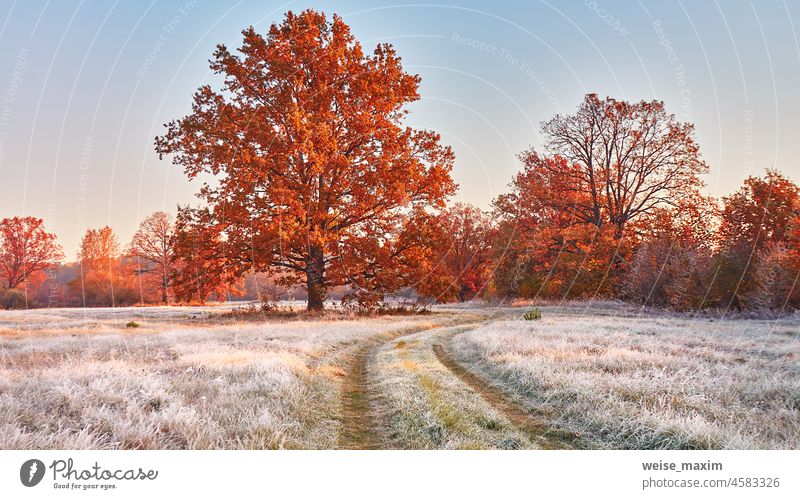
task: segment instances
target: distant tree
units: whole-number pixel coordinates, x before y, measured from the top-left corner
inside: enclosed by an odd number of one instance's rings
[[[574,115],[558,115],[542,125],[546,151],[552,156],[543,156],[531,150],[522,155],[526,174],[535,171],[540,180],[535,187],[546,189],[550,183],[559,188],[544,191],[544,202],[554,209],[567,212],[575,219],[598,226],[608,222],[614,226],[614,237],[620,239],[628,222],[659,207],[676,206],[685,197],[694,195],[702,183],[698,176],[707,172],[708,167],[700,157],[699,148],[694,140],[692,124],[679,122],[666,111],[662,101],[630,103],[611,98],[601,99],[595,94],[588,94]]]
[[[494,279],[500,293],[511,297],[574,298],[609,296],[614,292],[615,280],[630,252],[629,240],[616,239],[613,225],[601,223],[597,225],[579,217],[571,210],[589,197],[587,193],[573,189],[570,178],[549,173],[542,177],[543,171],[537,168],[526,168],[512,180],[512,191],[497,198],[494,203],[498,240],[494,241],[495,258],[500,264],[496,267]],[[547,162],[560,162],[564,168],[569,168],[564,159],[548,159]]]
[[[763,177],[748,177],[741,188],[733,194],[723,198],[724,207],[721,214],[720,234],[723,245],[730,247],[741,246],[750,251],[760,250],[768,243],[782,242],[787,238],[793,218],[800,214],[800,187],[789,179],[775,170],[768,169]]]
[[[615,295],[640,239],[639,228],[658,211],[686,206],[699,197],[700,175],[708,171],[693,137],[693,125],[676,121],[660,101],[629,103],[588,93],[575,114],[556,116],[541,127],[545,142],[542,150],[531,149],[519,155],[524,169],[513,178],[510,192],[499,196],[494,203],[498,238],[495,242],[497,264],[494,280],[498,290],[511,296],[535,296],[569,298]]]
[[[299,14],[288,13],[282,23],[272,25],[265,37],[250,28],[243,32],[244,42],[237,55],[219,44],[210,67],[225,80],[220,92],[203,85],[196,93],[191,114],[168,124],[166,134],[155,140],[159,156],[170,155],[190,178],[212,173],[219,183],[204,186],[200,195],[210,204],[213,222],[226,242],[227,269],[237,275],[277,268],[287,269],[307,288],[309,310],[321,310],[329,288],[343,283],[361,291],[359,297],[379,296],[401,284],[403,273],[395,270],[405,256],[416,248],[400,242],[402,229],[409,226],[409,216],[421,207],[440,208],[456,188],[450,176],[454,156],[450,149],[439,144],[439,134],[411,129],[403,125],[407,104],[418,100],[419,76],[406,74],[394,49],[389,44],[380,44],[367,56],[340,16],[334,15],[330,23],[321,12],[306,10]]]
[[[222,226],[214,222],[214,216],[209,209],[197,210],[182,208],[179,212],[175,227],[170,278],[176,298],[182,302],[194,302],[205,303],[212,295],[223,302],[228,296],[242,294],[242,277],[234,272],[236,261],[226,250],[227,246],[222,233]]]
[[[30,279],[35,278],[45,271],[56,267],[64,256],[60,246],[56,242],[56,236],[45,231],[42,219],[31,217],[14,217],[0,220],[0,279],[2,279],[2,286],[8,289],[14,289]]]
[[[155,212],[142,221],[127,250],[127,255],[134,260],[136,274],[140,277],[140,283],[142,276],[154,276],[156,280],[156,286],[160,294],[161,302],[166,304],[171,283],[171,277],[173,265],[174,224],[171,216],[165,212]]]
[[[108,272],[113,268],[114,264],[119,258],[120,248],[117,236],[115,235],[110,227],[107,226],[100,229],[88,229],[82,239],[79,250],[78,257],[85,271],[91,271]]]
[[[492,228],[490,218],[473,205],[459,203],[443,211],[431,221],[434,226],[432,243],[434,260],[431,274],[428,278],[439,282],[435,295],[439,301],[469,301],[486,288],[491,278],[491,234]]]
[[[120,259],[120,248],[118,240],[110,227],[104,227],[100,229],[89,229],[83,236],[78,254],[80,265],[80,275],[69,284],[73,292],[80,293],[81,300],[84,305],[95,306],[110,306],[130,304],[136,302],[136,294],[134,285],[128,277],[132,273],[123,268],[124,263]]]
[[[766,281],[764,269],[758,279],[755,273],[760,262],[774,270],[791,261],[781,248],[788,243],[786,250],[791,251],[792,223],[800,213],[800,188],[792,181],[774,170],[768,170],[763,177],[748,177],[741,188],[732,195],[724,197],[720,228],[720,250],[716,261],[717,272],[710,298],[720,306],[742,309],[758,304],[777,303],[774,299],[755,296],[761,294]]]

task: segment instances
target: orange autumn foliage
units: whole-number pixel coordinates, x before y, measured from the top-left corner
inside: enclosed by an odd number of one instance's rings
[[[173,271],[174,235],[174,222],[167,212],[155,212],[141,222],[127,249],[126,254],[131,260],[138,280],[140,292],[143,302],[145,296],[155,295],[159,296],[162,303],[167,304],[171,283],[171,276]]]
[[[800,288],[797,284],[800,273],[800,263],[795,257],[798,246],[793,238],[796,230],[796,224],[800,211],[800,187],[785,176],[774,170],[768,170],[763,177],[748,177],[741,188],[733,194],[723,198],[723,207],[720,217],[720,250],[716,261],[717,273],[709,298],[713,305],[741,310],[747,308],[782,308],[787,305],[800,306]]]
[[[239,275],[279,268],[291,271],[291,278],[307,287],[310,310],[321,310],[329,287],[345,283],[359,292],[359,296],[377,298],[402,286],[414,276],[396,267],[413,263],[416,239],[400,237],[415,212],[428,207],[439,208],[456,189],[450,175],[454,157],[450,148],[440,145],[438,133],[403,126],[406,105],[419,99],[419,76],[406,73],[392,45],[380,44],[367,55],[339,15],[329,21],[323,13],[308,9],[298,14],[288,13],[282,23],[272,25],[264,36],[251,27],[243,31],[244,41],[237,54],[219,44],[210,67],[225,80],[220,91],[204,85],[195,94],[191,114],[168,124],[166,134],[155,140],[159,156],[170,155],[191,179],[207,173],[216,179],[203,187],[199,195],[210,205],[213,223],[225,241],[226,271]]]
[[[45,231],[42,219],[31,217],[14,217],[0,220],[0,288],[14,289],[27,281],[33,281],[40,282],[43,278],[43,273],[49,269],[55,268],[64,256],[60,246],[56,242],[56,236]]]
[[[136,291],[130,262],[120,258],[120,248],[118,239],[111,228],[107,226],[100,229],[88,229],[82,239],[78,255],[80,267],[79,276],[68,284],[72,292],[79,297],[79,302],[86,306],[108,306],[129,305],[135,303],[138,297]]]
[[[415,286],[417,291],[440,302],[467,301],[488,292],[492,271],[492,224],[490,218],[474,206],[458,203],[428,220],[426,236],[430,253],[427,258],[429,270]]]
[[[677,121],[674,115],[667,113],[662,101],[643,101],[632,103],[608,97],[601,99],[595,94],[587,94],[575,114],[557,115],[541,127],[546,142],[545,149],[552,156],[542,159],[532,150],[522,156],[527,169],[535,168],[545,177],[558,184],[559,189],[551,191],[547,199],[557,202],[556,206],[565,209],[578,220],[600,227],[604,224],[614,225],[615,238],[622,238],[627,224],[659,207],[676,205],[695,195],[702,184],[699,175],[707,173],[708,167],[701,157],[694,135],[694,125]],[[563,193],[568,193],[569,206],[561,198]]]
[[[497,265],[495,283],[500,293],[516,296],[560,298],[610,296],[616,293],[641,237],[639,227],[660,210],[691,204],[702,184],[699,175],[707,170],[693,137],[693,125],[676,121],[659,101],[630,103],[589,93],[574,114],[557,116],[541,125],[545,141],[542,152],[531,149],[519,155],[524,169],[511,181],[511,191],[498,197],[494,202],[499,240],[495,242]]]

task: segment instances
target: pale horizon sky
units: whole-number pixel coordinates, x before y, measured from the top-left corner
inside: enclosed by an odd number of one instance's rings
[[[799,181],[800,51],[800,6],[782,1],[574,1],[401,3],[381,1],[255,1],[213,2],[206,0],[152,1],[1,1],[0,8],[0,216],[43,216],[47,229],[57,234],[69,261],[73,259],[85,229],[110,225],[125,246],[143,217],[159,209],[175,214],[177,204],[195,203],[199,183],[189,183],[179,168],[157,158],[152,144],[165,122],[187,114],[194,90],[211,79],[208,62],[217,42],[238,48],[242,29],[252,24],[262,33],[288,10],[299,11],[309,7],[342,15],[366,50],[387,41],[396,47],[408,72],[422,75],[421,100],[411,106],[409,125],[437,130],[457,154],[453,177],[462,186],[455,200],[470,202],[486,210],[520,168],[516,155],[530,146],[539,146],[538,124],[557,113],[572,113],[586,92],[628,100],[659,99],[681,120],[694,122],[702,154],[712,169],[705,179],[708,193],[718,196],[733,192],[747,175],[760,175],[770,166]]]

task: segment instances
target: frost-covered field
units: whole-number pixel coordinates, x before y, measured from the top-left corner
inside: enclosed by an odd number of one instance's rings
[[[552,448],[564,434],[570,436],[569,446],[600,448],[800,448],[800,317],[775,321],[695,319],[651,313],[641,317],[637,308],[609,302],[542,306],[542,321],[520,321],[524,308],[439,307],[430,315],[361,318],[334,312],[321,317],[265,316],[233,310],[237,305],[100,309],[61,309],[0,312],[0,449],[37,448],[334,448],[346,446],[341,437],[357,429],[385,448]],[[490,399],[457,370],[469,370],[505,400]],[[528,415],[543,431],[526,426]],[[365,359],[363,374],[356,359]]]
[[[505,417],[450,373],[436,358],[431,346],[441,341],[440,337],[449,334],[447,329],[438,334],[417,333],[389,343],[377,353],[375,381],[384,395],[380,402],[380,415],[388,427],[390,438],[386,447],[395,448],[436,449],[494,449],[541,448],[508,422]]]
[[[506,321],[494,323],[454,337],[453,348],[460,361],[501,385],[521,403],[548,416],[561,428],[579,434],[584,446],[595,448],[800,448],[800,319],[764,321],[618,317],[598,317],[589,312],[573,315],[556,315],[546,313],[542,321]]]
[[[428,327],[433,319],[426,317],[397,317],[346,320],[242,321],[224,316],[227,307],[190,308],[152,307],[144,308],[79,310],[65,309],[23,312],[0,312],[0,448],[320,448],[334,447],[339,430],[338,412],[342,367],[350,347],[371,336],[391,331]],[[133,319],[140,327],[125,327]]]

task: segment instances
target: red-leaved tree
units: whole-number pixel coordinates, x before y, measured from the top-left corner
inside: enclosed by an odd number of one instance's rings
[[[3,219],[0,223],[0,277],[3,287],[10,289],[16,288],[31,278],[58,265],[64,256],[54,234],[46,232],[43,226],[43,220],[35,217],[15,217]]]
[[[421,292],[431,295],[441,302],[470,300],[486,289],[491,278],[492,254],[492,225],[490,219],[479,209],[471,205],[458,203],[432,218],[428,236],[431,240],[432,256],[433,260],[430,273],[418,287]]]
[[[587,297],[612,295],[626,270],[639,238],[637,226],[663,210],[679,209],[697,199],[702,182],[699,176],[708,171],[694,139],[693,124],[680,122],[667,112],[661,101],[629,102],[587,94],[574,114],[558,115],[541,125],[545,147],[523,152],[520,156],[524,169],[512,179],[511,192],[498,197],[494,204],[498,226],[496,283],[500,292],[512,296]]]
[[[222,225],[215,222],[215,215],[209,210],[181,208],[175,224],[175,231],[172,241],[172,254],[170,280],[177,301],[205,303],[211,297],[224,302],[230,295],[242,295],[242,278],[236,271],[240,266],[234,255],[227,250],[228,246],[223,239]]]
[[[144,287],[143,282],[149,287],[155,287],[158,291],[162,303],[167,303],[173,264],[174,224],[170,215],[165,212],[155,212],[142,221],[132,239],[127,251],[127,255],[134,260],[136,273],[140,280],[140,288]],[[146,277],[153,277],[152,281]]]
[[[203,85],[195,95],[191,114],[168,124],[166,134],[156,139],[156,149],[160,156],[170,155],[191,179],[207,173],[216,179],[204,186],[199,195],[208,202],[225,245],[226,269],[238,274],[279,268],[291,270],[293,278],[307,286],[309,310],[322,310],[328,287],[348,283],[365,297],[384,294],[403,284],[396,267],[415,248],[400,236],[418,208],[440,208],[456,188],[450,176],[454,156],[450,148],[439,145],[440,137],[434,132],[409,128],[403,124],[407,104],[419,99],[420,77],[406,73],[393,47],[382,43],[367,55],[339,15],[329,21],[323,13],[308,9],[299,14],[288,13],[282,23],[272,25],[264,36],[251,27],[243,32],[244,40],[238,54],[219,44],[210,67],[224,79],[220,90]]]

